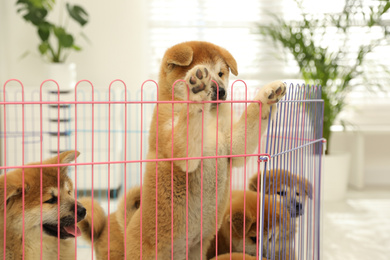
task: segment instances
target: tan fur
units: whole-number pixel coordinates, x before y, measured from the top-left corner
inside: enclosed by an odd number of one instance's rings
[[[313,189],[311,184],[309,181],[298,174],[293,174],[286,170],[282,169],[277,169],[273,170],[267,170],[264,180],[265,194],[273,195],[277,195],[278,199],[282,200],[284,204],[288,206],[291,213],[297,213],[294,215],[298,216],[302,215],[304,210],[305,200],[308,196],[311,200]],[[258,174],[254,174],[250,179],[249,184],[249,189],[253,191],[258,191]],[[261,173],[262,177],[264,175]]]
[[[230,174],[229,167],[229,159],[221,158],[218,162],[218,221],[215,217],[216,197],[216,160],[212,159],[179,161],[170,162],[158,162],[158,182],[156,186],[156,162],[146,163],[142,197],[142,230],[143,234],[142,249],[142,259],[155,259],[156,237],[158,235],[158,259],[171,259],[171,201],[173,200],[173,251],[174,259],[186,259],[186,194],[188,194],[188,259],[200,259],[202,253],[205,260],[206,249],[200,252],[200,242],[207,249],[215,233],[216,227],[220,226],[223,214],[227,206]],[[174,118],[172,118],[172,104],[160,104],[155,108],[150,128],[149,147],[147,159],[172,158],[171,151],[173,142],[173,157],[180,158],[187,157],[216,156],[216,144],[218,144],[218,155],[230,155],[230,104],[224,103],[219,104],[217,117],[217,105],[208,103],[190,103],[187,114],[187,104],[174,104]],[[185,80],[174,85],[174,100],[187,100],[187,85],[189,89],[189,100],[197,102],[216,100],[218,87],[211,80],[217,81],[220,92],[223,88],[227,94],[229,73],[238,74],[236,61],[228,51],[211,43],[194,41],[178,44],[167,50],[162,61],[159,78],[159,101],[172,101],[172,86],[177,79]],[[258,144],[259,132],[263,133],[267,126],[270,108],[286,93],[285,83],[278,81],[267,85],[260,90],[255,99],[263,103],[262,115],[259,115],[259,104],[248,104],[247,115],[247,131],[245,134],[245,114],[233,124],[232,153],[236,155],[254,152]],[[137,211],[132,219],[127,229],[127,259],[140,259],[140,211]],[[201,209],[201,179],[203,175],[203,233],[200,237]],[[231,158],[234,167],[242,166],[244,162],[243,158]],[[202,111],[204,111],[204,128],[203,151],[201,151],[202,143]],[[158,229],[156,234],[156,203],[158,212]],[[259,117],[263,118],[261,131],[259,127]],[[247,150],[245,153],[245,136],[247,134]],[[220,95],[219,99],[225,100],[227,95]],[[172,128],[174,128],[174,140],[172,140]],[[155,147],[158,133],[158,149]],[[171,169],[173,173],[173,185],[171,181]],[[187,186],[186,172],[188,172],[188,191]],[[173,188],[173,199],[171,196],[171,184]],[[216,139],[218,119],[218,141]],[[156,202],[156,192],[158,186],[157,193],[158,202]],[[200,172],[203,164],[203,173]]]
[[[110,214],[110,259],[115,260],[120,260],[124,259],[125,253],[124,247],[125,215],[125,196],[122,196],[118,203],[118,209],[114,213]],[[97,260],[103,260],[108,259],[108,218],[100,205],[94,199],[93,204],[93,230],[94,252],[95,250]],[[126,192],[126,226],[134,214],[139,207],[140,199],[140,187],[133,187]],[[86,240],[91,243],[92,238],[91,234],[92,224],[92,199],[88,197],[80,198],[80,201],[85,207],[89,213],[83,221],[79,222],[79,226],[82,231],[83,237]]]
[[[42,169],[42,224],[58,225],[58,203],[53,204],[45,202],[53,198],[53,194],[58,197],[57,183],[58,167],[34,167],[34,168],[24,168],[24,187],[25,247],[25,259],[40,259],[40,250],[41,226],[40,217],[41,213],[40,208],[40,169]],[[5,207],[7,212],[6,219],[6,259],[22,259],[22,224],[23,220],[22,207],[23,203],[22,196],[23,189],[22,184],[23,169],[17,169],[6,173],[6,179],[4,175],[0,176],[0,217],[0,234],[4,233],[4,209]],[[68,166],[63,166],[58,168],[60,169],[60,190],[59,194],[60,200],[60,209],[61,227],[63,217],[67,217],[74,220],[75,216],[75,201],[72,181],[67,175]],[[57,259],[57,246],[58,240],[56,236],[50,236],[44,231],[42,235],[42,249],[43,259]],[[74,255],[75,242],[74,238],[60,239],[60,259],[74,259]],[[42,164],[62,164],[68,163],[74,160],[80,153],[76,151],[67,151],[53,158],[43,161]],[[6,180],[7,205],[4,207],[4,184]],[[3,235],[0,235],[0,244],[3,245],[4,240]],[[0,255],[3,256],[3,246],[0,246]],[[79,202],[78,208],[83,209],[85,214],[85,210]],[[37,165],[42,163],[34,163],[30,165]],[[78,221],[84,218],[78,217]]]
[[[230,252],[230,241],[232,246],[231,251],[234,252],[242,253],[245,245],[245,254],[255,256],[257,249],[257,231],[261,224],[257,216],[261,214],[260,201],[257,200],[258,194],[252,191],[232,191],[232,196],[231,213],[229,206],[225,212],[222,225],[218,232],[218,255],[222,255]],[[288,247],[279,247],[283,242],[282,236],[288,241],[290,234],[290,214],[281,202],[274,200],[272,197],[265,195],[264,202],[264,217],[263,221],[264,225],[263,234],[263,256],[268,256],[270,259],[270,254],[267,248],[268,241],[275,244],[274,254],[277,260],[280,253],[288,258]],[[208,251],[207,259],[215,258],[216,252],[215,246],[216,242],[214,238]],[[230,239],[230,221],[232,221],[232,242]],[[244,211],[245,213],[245,226],[244,223]],[[244,202],[244,195],[245,197],[245,205]],[[259,212],[256,211],[259,207]],[[260,231],[258,236],[261,236]],[[244,240],[244,233],[245,235],[245,243]]]

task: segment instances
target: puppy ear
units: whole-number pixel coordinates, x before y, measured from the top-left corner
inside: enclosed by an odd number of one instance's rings
[[[23,190],[22,179],[22,175],[21,177],[22,171],[20,169],[6,173],[6,205],[9,205],[15,197],[21,195]],[[0,208],[4,210],[4,191],[5,175],[0,176]],[[30,188],[28,184],[27,185],[26,183],[24,188],[25,192],[26,193],[29,189]]]
[[[43,164],[57,164],[59,160],[60,165],[61,164],[66,164],[71,162],[75,160],[80,154],[80,152],[73,150],[69,150],[71,151],[66,151],[61,153],[57,156],[56,156],[44,161]],[[60,167],[60,173],[62,174],[67,173],[68,166],[64,166]]]
[[[283,174],[287,174],[287,185],[291,187],[291,183],[295,184],[300,193],[304,191],[302,190],[304,189],[305,196],[309,197],[311,200],[312,196],[312,184],[305,178],[298,175],[300,174],[293,174],[290,172],[286,170]]]
[[[240,237],[243,237],[244,233],[244,215],[243,211],[238,211],[232,214],[232,228],[235,233]],[[248,232],[251,228],[253,224],[253,221],[251,217],[246,214],[245,219],[245,234],[249,233]]]
[[[264,174],[260,171],[260,174],[257,174],[257,173],[252,176],[249,181],[249,190],[255,191],[262,190],[258,188],[258,185],[261,185],[261,182],[258,182],[258,177],[259,175],[265,179],[262,181],[266,183],[263,183],[263,184],[265,188],[265,194],[270,194],[270,189],[274,188],[273,185],[273,179],[278,177],[276,175],[270,174],[270,170],[269,172],[268,170],[264,178]]]
[[[223,48],[219,48],[220,55],[222,56],[226,63],[229,67],[233,75],[234,74],[236,76],[238,75],[237,64],[236,60],[234,58],[227,50]]]
[[[273,175],[272,172],[270,175],[270,171],[267,171],[267,173],[264,177],[264,175],[260,170],[260,174],[257,174],[257,173],[252,176],[249,181],[249,190],[257,192],[259,190],[258,185],[261,185],[261,182],[258,182],[258,177],[259,175],[264,178],[263,185],[265,186],[265,194],[270,194],[270,189],[274,188],[273,185],[273,179],[278,177],[275,175],[277,174]]]
[[[191,64],[193,57],[193,51],[191,47],[185,44],[179,44],[172,47],[167,50],[164,56],[165,56],[167,65],[189,66]]]

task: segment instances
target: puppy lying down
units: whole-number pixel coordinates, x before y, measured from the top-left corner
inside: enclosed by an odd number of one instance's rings
[[[261,224],[259,217],[261,213],[260,204],[257,199],[257,192],[251,191],[237,191],[232,191],[232,201],[231,208],[226,209],[223,219],[222,225],[218,232],[218,259],[223,259],[219,255],[229,254],[231,245],[232,252],[240,253],[244,251],[244,242],[245,244],[245,254],[252,256],[256,256],[259,238],[256,233],[260,236],[263,234],[263,256],[268,258],[273,257],[286,256],[288,260],[288,243],[282,243],[290,238],[292,232],[290,229],[290,213],[287,208],[279,201],[270,196],[264,196],[264,230],[257,232]],[[208,251],[207,259],[212,259],[216,254],[216,242],[214,238]],[[232,233],[230,241],[230,224],[232,227]],[[236,257],[243,257],[243,254],[235,254]],[[273,248],[267,248],[270,244]],[[249,256],[245,259],[251,259]],[[244,202],[244,194],[245,196],[245,205]]]
[[[74,224],[85,218],[86,210],[78,201],[76,207],[76,201],[74,195],[73,184],[68,175],[68,166],[61,166],[61,164],[66,164],[72,162],[80,153],[76,151],[67,151],[56,156],[38,163],[38,162],[30,164],[35,166],[31,168],[24,168],[24,186],[23,183],[23,171],[21,168],[10,171],[0,176],[0,221],[0,255],[6,259],[23,259],[23,241],[24,243],[24,259],[40,259],[42,253],[42,259],[57,259],[58,251],[58,240],[59,238],[60,250],[59,256],[61,260],[67,259],[71,260],[75,259],[75,241],[74,237],[81,235],[81,230]],[[4,253],[4,223],[6,223],[6,245]],[[38,165],[49,165],[52,164],[60,164],[60,166],[46,167],[41,167]],[[24,205],[24,242],[23,239],[23,203]],[[6,203],[4,206],[4,198],[6,192]],[[6,219],[4,219],[4,211],[6,211]],[[60,204],[59,211],[58,217],[58,203]],[[41,218],[42,220],[42,235],[41,232]],[[24,202],[23,199],[23,187],[24,189]],[[42,238],[42,249],[41,246],[41,236]],[[6,191],[4,188],[6,181]]]
[[[263,180],[265,189],[264,193],[270,195],[274,195],[285,204],[287,205],[291,214],[296,216],[300,216],[304,214],[305,202],[307,197],[312,198],[312,186],[310,182],[302,176],[298,174],[294,174],[287,170],[281,169],[273,169],[267,171],[266,174],[260,173],[264,178]],[[258,174],[256,173],[250,178],[249,185],[249,190],[258,191]]]

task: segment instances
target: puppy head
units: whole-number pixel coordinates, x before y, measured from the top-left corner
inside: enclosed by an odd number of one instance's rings
[[[260,207],[258,214],[257,209],[260,205],[257,200],[257,193],[252,191],[245,191],[246,201],[245,208],[243,201],[244,192],[234,192],[234,200],[232,203],[232,213],[231,217],[232,225],[232,251],[237,252],[243,252],[244,245],[246,254],[252,255],[256,255],[257,249],[257,242],[262,233],[257,231],[261,226],[260,217],[257,222],[257,215],[262,213]],[[263,241],[263,256],[265,256],[271,252],[269,249],[270,244],[274,246],[275,251],[278,252],[283,244],[283,239],[288,238],[291,232],[290,229],[290,216],[288,213],[287,209],[281,202],[274,200],[269,196],[265,196],[264,200]],[[227,224],[222,227],[225,229],[230,227],[230,211],[225,214],[224,220]],[[229,234],[229,232],[225,230],[225,234]],[[245,238],[245,246],[244,243],[244,236]]]
[[[166,51],[161,64],[159,84],[160,84],[160,99],[169,100],[172,98],[172,86],[176,80],[184,78],[188,70],[197,65],[203,65],[207,66],[213,80],[217,82],[219,91],[219,99],[225,100],[227,96],[227,90],[230,70],[234,75],[238,75],[236,60],[233,57],[228,51],[223,48],[208,42],[194,41],[177,44]],[[217,100],[217,86],[213,83],[213,100]],[[183,84],[177,87],[183,88],[187,86]]]
[[[268,170],[264,178],[265,186],[265,194],[271,195],[275,195],[286,204],[287,204],[292,217],[296,217],[301,216],[304,212],[305,200],[307,197],[312,198],[312,185],[304,178],[283,169],[278,169],[274,170]],[[249,189],[254,191],[258,191],[258,174],[254,174],[251,178],[249,184]],[[260,176],[264,176],[262,172]]]
[[[232,252],[243,252],[243,248],[245,247],[245,251],[247,254],[254,255],[256,254],[257,244],[258,239],[257,232],[258,228],[260,228],[261,224],[257,219],[257,214],[256,207],[257,203],[256,198],[256,194],[253,192],[247,192],[246,200],[246,204],[243,203],[243,194],[238,194],[237,191],[234,195],[235,197],[232,203],[232,214],[230,218],[230,211],[225,214],[224,218],[224,222],[227,223],[225,226],[228,230],[227,234],[230,235],[230,222],[231,220],[232,232]]]
[[[57,237],[58,224],[60,225],[60,238],[63,239],[80,235],[79,230],[74,226],[76,217],[78,222],[85,217],[86,210],[80,203],[75,210],[75,203],[73,185],[71,179],[67,176],[68,166],[52,167],[39,167],[40,163],[33,163],[29,165],[37,165],[37,167],[29,168],[24,168],[24,202],[23,204],[23,185],[22,181],[23,173],[23,169],[18,169],[8,172],[5,180],[4,175],[0,177],[0,197],[4,198],[4,184],[6,180],[6,205],[4,205],[4,199],[0,200],[0,210],[7,209],[7,228],[21,228],[21,224],[23,219],[22,209],[24,203],[24,205],[25,229],[27,233],[29,229],[40,228],[41,215],[40,196],[42,189],[42,216],[43,230],[46,235]],[[42,162],[42,164],[65,164],[74,160],[80,153],[76,151],[68,151]],[[58,197],[60,198],[60,202],[59,213],[60,223],[58,223]],[[40,177],[42,169],[42,183]],[[58,187],[58,175],[59,177],[59,190]]]

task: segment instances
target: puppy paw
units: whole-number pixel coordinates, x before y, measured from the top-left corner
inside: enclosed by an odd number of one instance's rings
[[[184,79],[189,89],[189,93],[186,92],[183,97],[184,100],[187,100],[187,96],[190,101],[200,102],[205,101],[210,101],[212,95],[211,82],[212,84],[211,78],[208,67],[201,65],[199,65],[194,67],[188,71],[186,76]],[[203,103],[205,104],[199,103],[201,104],[190,104],[190,110],[195,109],[201,112],[203,108],[207,111],[211,104],[209,103]]]
[[[211,77],[209,71],[206,66],[200,65],[198,65],[191,69],[187,74],[185,80],[187,83],[189,87],[190,91],[190,100],[193,101],[206,101],[212,99],[210,98],[211,90]]]
[[[286,93],[287,85],[281,81],[275,81],[268,84],[262,88],[259,92],[257,96],[257,100],[259,100],[264,104],[272,105],[280,101]]]
[[[281,81],[275,81],[266,85],[262,88],[260,90],[255,99],[261,101],[262,105],[262,119],[267,119],[269,114],[270,108],[273,105],[280,101],[286,93],[287,87],[287,85]],[[276,114],[276,109],[273,109],[272,114]]]

